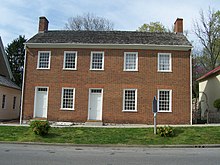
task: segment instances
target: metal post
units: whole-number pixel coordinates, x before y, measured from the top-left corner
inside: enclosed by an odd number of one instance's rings
[[[157,134],[157,129],[156,126],[157,128],[156,123],[156,119],[157,113],[154,113],[154,134]]]
[[[157,127],[156,129],[156,123],[157,109],[157,100],[155,95],[152,103],[152,111],[154,114],[154,134],[157,134],[157,129],[156,131]]]

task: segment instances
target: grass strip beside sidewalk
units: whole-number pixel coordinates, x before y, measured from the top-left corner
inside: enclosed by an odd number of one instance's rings
[[[110,144],[145,145],[179,145],[183,144],[187,145],[206,144],[220,144],[220,126],[212,127],[174,127],[175,137],[162,137],[153,134],[153,128],[89,128],[83,127],[55,128],[51,128],[48,135],[43,137],[36,135],[31,131],[29,127],[15,126],[0,126],[0,141],[6,141],[29,142],[61,143],[84,144]]]

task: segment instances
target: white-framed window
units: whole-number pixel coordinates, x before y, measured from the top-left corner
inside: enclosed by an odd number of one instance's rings
[[[62,92],[61,105],[61,109],[64,110],[74,110],[75,94],[75,88],[68,88],[64,87],[66,88],[62,88]]]
[[[5,109],[6,107],[6,95],[2,95],[2,109]]]
[[[124,71],[138,71],[138,52],[124,52]]]
[[[131,111],[136,112],[137,110],[137,89],[124,89],[123,92],[123,111],[129,111],[133,112]]]
[[[64,58],[63,69],[68,70],[76,70],[77,68],[77,52],[75,51],[64,51]]]
[[[172,70],[172,64],[171,53],[158,53],[158,71],[161,72],[171,72]]]
[[[15,110],[16,106],[16,99],[17,99],[15,95],[13,98],[13,110]]]
[[[51,51],[38,51],[38,58],[37,69],[50,69],[50,63],[51,55]]]
[[[172,90],[164,89],[159,89],[158,92],[158,112],[172,112],[171,108],[172,106]]]
[[[91,52],[91,59],[90,66],[90,70],[104,70],[104,52]]]

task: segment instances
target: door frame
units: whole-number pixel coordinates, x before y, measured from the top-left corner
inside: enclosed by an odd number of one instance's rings
[[[35,90],[34,103],[34,109],[33,118],[35,118],[36,114],[36,108],[37,94],[38,90],[37,92],[38,88],[47,88],[47,104],[46,117],[47,119],[48,106],[49,98],[48,100],[49,91],[49,87],[45,86],[35,86]]]
[[[103,88],[89,88],[89,92],[88,105],[88,116],[87,120],[91,120],[89,119],[90,115],[90,103],[91,97],[90,99],[91,95],[91,90],[95,90],[93,89],[97,90],[101,90],[101,108],[100,117],[101,119],[100,119],[102,122],[102,117],[103,105]]]

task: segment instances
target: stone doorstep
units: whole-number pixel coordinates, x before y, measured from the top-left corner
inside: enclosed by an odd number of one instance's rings
[[[38,120],[45,121],[48,119],[46,118],[32,118],[34,119],[30,119],[30,121]]]
[[[56,122],[51,125],[58,126],[71,126],[75,124],[71,122]]]
[[[89,121],[85,122],[85,125],[88,126],[103,126],[103,122],[100,120],[87,120]]]

